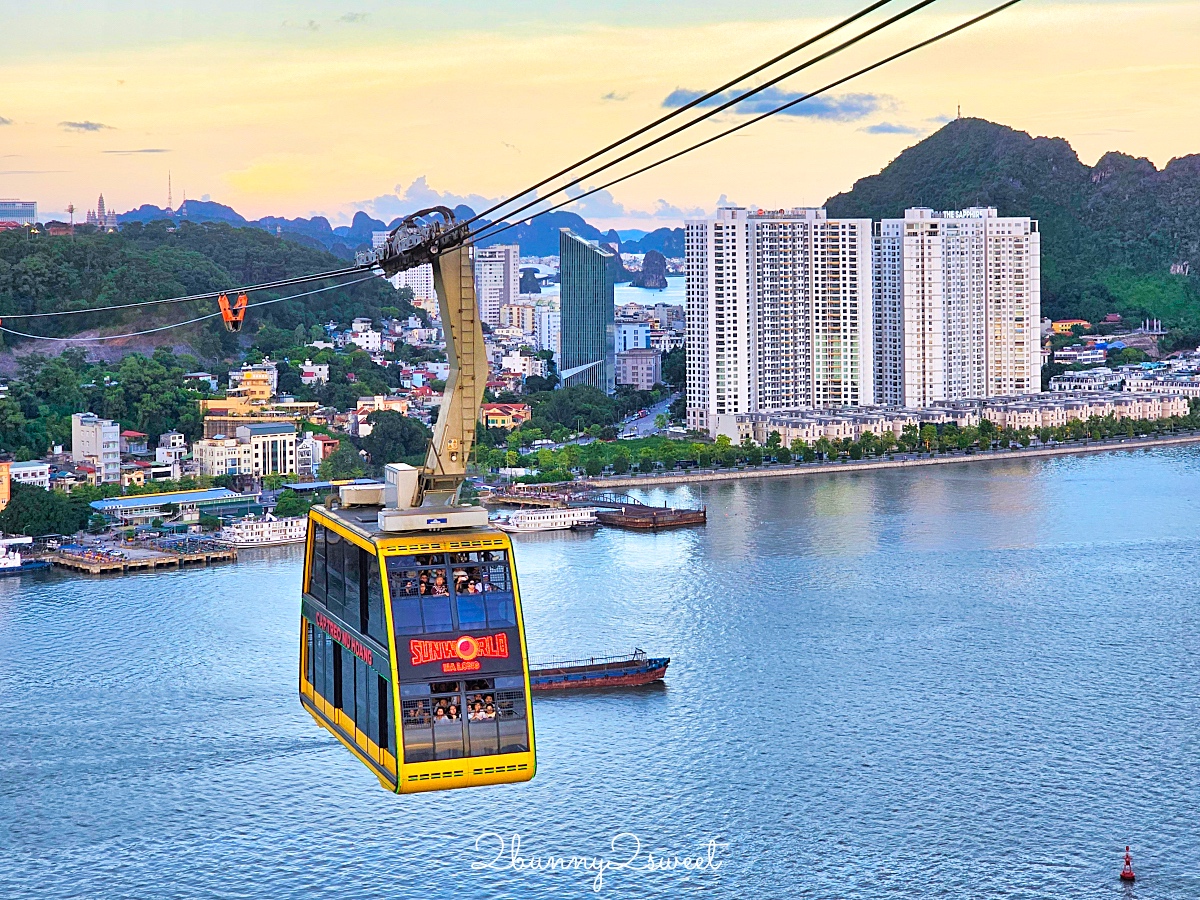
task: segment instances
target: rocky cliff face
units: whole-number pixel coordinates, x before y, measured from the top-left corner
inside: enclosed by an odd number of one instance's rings
[[[667,288],[667,271],[666,260],[662,253],[655,250],[650,250],[645,255],[641,271],[633,275],[632,286],[645,288],[662,289]]]

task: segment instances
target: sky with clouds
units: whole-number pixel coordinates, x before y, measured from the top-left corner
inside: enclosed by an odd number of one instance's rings
[[[469,4],[312,0],[76,3],[48,0],[6,9],[0,46],[0,196],[37,200],[44,212],[91,207],[102,190],[111,209],[166,203],[169,171],[176,199],[208,195],[250,217],[327,215],[336,224],[362,208],[384,219],[433,202],[464,202],[477,209],[530,183],[774,55],[866,4],[839,0],[767,0],[738,4],[708,0],[496,0]],[[1026,0],[981,26],[794,106],[780,115],[569,207],[604,226],[648,229],[710,211],[720,198],[773,207],[816,204],[881,167],[961,110],[1036,134],[1065,136],[1088,164],[1113,148],[1162,164],[1200,149],[1200,5],[1190,0]],[[841,54],[766,89],[662,146],[668,152],[785,103],[993,5],[977,0],[941,0]],[[911,5],[893,1],[860,27]],[[695,111],[710,111],[733,95],[722,94]]]

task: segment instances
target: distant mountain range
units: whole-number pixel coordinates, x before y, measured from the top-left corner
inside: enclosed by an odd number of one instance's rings
[[[373,218],[363,211],[356,212],[350,225],[333,227],[325,217],[290,219],[270,216],[255,220],[247,220],[232,208],[216,202],[187,200],[174,213],[150,204],[117,216],[119,222],[147,222],[166,219],[200,222],[223,222],[238,226],[253,227],[285,235],[290,239],[327,250],[344,259],[350,259],[358,249],[371,246],[372,232],[387,230],[400,223],[400,217],[388,222]],[[623,241],[616,230],[601,231],[576,214],[558,211],[518,224],[501,234],[478,241],[481,246],[503,243],[517,243],[525,256],[552,256],[558,254],[560,229],[566,227],[585,238],[620,246],[623,253],[641,253],[654,249],[668,256],[682,257],[683,253],[683,228],[661,228],[635,240]],[[471,218],[476,214],[469,206],[459,205],[454,211],[457,218]]]
[[[900,216],[911,205],[944,210],[980,205],[997,207],[1002,215],[1027,215],[1039,220],[1042,239],[1043,313],[1054,317],[1079,317],[1095,320],[1112,311],[1130,318],[1155,317],[1178,333],[1178,341],[1200,342],[1200,155],[1174,159],[1160,171],[1149,161],[1110,151],[1093,167],[1083,164],[1065,139],[1038,137],[981,119],[957,119],[903,152],[879,174],[860,179],[851,190],[827,199],[830,216],[879,218]],[[184,210],[189,221],[219,221],[277,232],[345,258],[371,242],[371,233],[393,227],[400,219],[387,223],[358,211],[349,226],[331,227],[326,218],[264,218],[249,222],[228,206],[189,199]],[[523,255],[557,255],[560,228],[567,227],[586,238],[620,246],[621,252],[642,253],[655,250],[670,258],[684,255],[683,228],[663,228],[624,242],[616,230],[601,231],[574,213],[555,212],[516,226],[480,244],[518,243]],[[120,221],[146,221],[168,217],[168,212],[150,205],[119,216]],[[473,217],[471,208],[459,205],[455,215]]]

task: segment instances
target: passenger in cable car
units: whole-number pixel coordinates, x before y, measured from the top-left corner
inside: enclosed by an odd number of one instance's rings
[[[447,716],[450,721],[460,721],[460,718],[457,705],[451,704],[448,709]]]
[[[449,592],[444,575],[438,573],[435,577],[431,593],[435,596],[448,596]]]

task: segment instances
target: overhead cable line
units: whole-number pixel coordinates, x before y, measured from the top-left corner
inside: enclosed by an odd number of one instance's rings
[[[492,223],[479,229],[470,236],[473,241],[480,237],[491,238],[519,225],[578,201],[671,161],[777,114],[903,57],[973,26],[1015,5],[1021,0],[1009,0],[1002,4],[970,20],[911,46],[824,86],[670,155],[591,189],[523,219],[509,223]],[[504,226],[489,232],[493,225]]]
[[[153,334],[194,324],[219,317],[223,314],[219,311],[183,321],[129,333],[91,337],[57,337],[27,333],[8,328],[0,324],[0,332],[30,339],[59,342],[102,342]],[[365,277],[296,294],[249,304],[246,308],[249,309],[301,298],[358,284],[379,277],[373,274]],[[0,317],[0,321],[10,316]]]
[[[855,22],[894,0],[877,0],[868,6],[821,32],[805,40],[784,52],[713,89],[694,98],[681,106],[534,184],[478,213],[463,224],[469,225],[532,192],[636,138],[714,97]]]
[[[599,174],[632,157],[772,87],[780,82],[837,54],[927,7],[938,0],[920,0],[914,5],[843,42],[769,79],[765,82],[707,110],[700,115],[671,130],[644,143],[554,189],[551,194],[560,193],[585,180]],[[542,203],[545,198],[536,198],[506,213],[506,217],[512,217]]]
[[[185,302],[206,299],[214,299],[222,294],[247,293],[295,286],[314,281],[360,273],[365,269],[361,265],[342,269],[294,277],[256,285],[228,288],[204,293],[107,306],[34,313],[16,314],[0,314],[0,320],[40,318],[113,311],[169,303]]]

